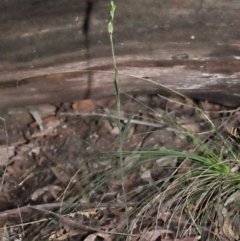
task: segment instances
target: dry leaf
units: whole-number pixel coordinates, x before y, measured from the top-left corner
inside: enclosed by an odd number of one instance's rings
[[[52,167],[49,167],[53,173],[57,178],[58,180],[64,184],[68,183],[71,178],[66,172],[59,167],[55,167],[51,166]]]
[[[153,177],[152,179],[151,171],[150,170],[146,170],[141,174],[141,178],[145,181],[151,183],[153,182]]]
[[[41,188],[37,188],[39,189],[35,190],[31,197],[31,200],[35,201],[46,192],[50,192],[52,196],[56,199],[57,199],[59,192],[62,191],[62,188],[56,185],[49,185]]]
[[[183,102],[182,104],[183,100],[179,97],[170,97],[168,100],[167,105],[166,107],[168,111],[173,111],[180,110],[183,106]]]
[[[69,237],[73,237],[82,233],[82,231],[78,230],[71,229],[66,231],[65,229],[62,229],[58,230],[59,231],[53,233],[49,238],[49,240],[55,240],[53,241],[64,240],[68,240]]]
[[[53,120],[49,122],[44,126],[44,130],[40,132],[35,132],[37,133],[32,134],[31,138],[41,137],[43,136],[52,135],[50,134],[54,133],[55,129],[59,126],[60,126],[60,120],[56,119]]]
[[[140,241],[154,241],[158,239],[158,237],[159,237],[163,234],[170,233],[170,234],[174,233],[172,231],[160,228],[155,229],[150,231],[145,232],[139,240]]]
[[[187,118],[182,118],[184,119],[180,119],[178,122],[178,124],[189,132],[196,133],[200,132],[200,127],[198,123],[194,122],[195,121]]]
[[[100,233],[94,233],[96,234],[91,234],[87,236],[84,240],[85,241],[92,241],[99,240],[98,237],[100,237],[105,241],[110,241],[113,239],[110,239],[108,234]]]
[[[95,100],[91,99],[85,99],[87,100],[82,100],[74,101],[72,107],[74,111],[74,112],[87,113],[93,112],[95,110],[96,106]]]
[[[15,147],[13,146],[10,147],[9,145],[8,149],[7,151],[7,147],[0,148],[0,166],[2,165],[6,165],[6,164],[8,161],[8,156],[10,159],[13,155],[14,157]]]

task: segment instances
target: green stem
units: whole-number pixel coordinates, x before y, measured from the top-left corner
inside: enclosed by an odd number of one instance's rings
[[[125,205],[126,203],[125,209],[127,230],[129,230],[128,225],[127,203],[127,199],[126,192],[124,185],[125,181],[124,173],[123,160],[123,148],[122,133],[122,129],[120,117],[120,113],[121,103],[119,89],[118,72],[114,50],[113,37],[113,27],[114,15],[116,7],[116,5],[113,0],[110,0],[110,18],[108,22],[108,30],[110,38],[112,54],[114,67],[114,73],[115,71],[114,80],[116,92],[117,105],[118,119],[118,125],[120,132],[119,141],[120,139],[119,154],[119,159],[121,172],[122,186],[123,193],[124,199]]]

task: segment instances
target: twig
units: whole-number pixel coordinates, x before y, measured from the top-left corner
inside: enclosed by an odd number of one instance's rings
[[[29,208],[41,211],[46,212],[53,215],[57,217],[61,220],[61,224],[62,223],[70,228],[74,229],[78,229],[86,231],[92,231],[101,233],[110,234],[115,234],[125,236],[129,235],[126,233],[122,233],[108,232],[95,228],[88,226],[78,222],[74,222],[74,221],[59,214],[55,213],[51,211],[46,210],[37,208],[33,206],[29,206]],[[141,235],[133,235],[132,236],[138,237]]]
[[[128,121],[128,118],[114,115],[108,114],[110,115],[106,114],[93,112],[91,113],[74,113],[68,112],[66,113],[59,113],[59,115],[64,116],[80,116],[84,117],[95,116],[101,117],[110,118],[121,120],[125,123],[129,122]],[[163,128],[167,126],[168,125],[162,125],[145,121],[135,120],[137,119],[131,119],[130,122],[132,124],[144,125],[147,126],[159,128]]]
[[[33,206],[30,207],[37,209],[48,210],[56,208],[59,208],[63,206],[74,207],[78,207],[83,209],[100,208],[107,208],[111,207],[118,208],[124,208],[126,204],[122,203],[73,203],[67,202],[61,203],[63,202],[59,202],[57,203],[42,204]],[[20,213],[19,212],[23,213],[24,212],[29,212],[29,207],[31,206],[29,206],[25,206],[14,209],[8,210],[1,212],[0,213],[0,218],[3,217],[7,217],[11,215],[15,215]],[[132,202],[131,203],[127,203],[128,206],[132,206],[137,204]]]

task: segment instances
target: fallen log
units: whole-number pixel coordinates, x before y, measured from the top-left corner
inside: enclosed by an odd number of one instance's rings
[[[228,0],[221,0],[213,4],[209,1],[173,0],[161,4],[151,0],[147,1],[122,1],[117,1],[118,6],[116,13],[114,27],[114,43],[121,91],[131,93],[159,93],[164,90],[157,85],[151,84],[145,80],[150,79],[189,96],[235,106],[240,104],[240,60],[239,40],[240,32],[240,18],[238,12],[240,7],[236,2]],[[100,98],[115,94],[113,66],[109,39],[107,31],[107,25],[109,2],[105,1],[94,2],[92,14],[89,19],[90,27],[87,33],[84,29],[86,17],[86,2],[57,0],[51,1],[33,1],[27,0],[20,2],[16,0],[2,2],[0,6],[0,19],[3,23],[1,35],[0,80],[0,108],[47,103],[55,103],[87,98]]]

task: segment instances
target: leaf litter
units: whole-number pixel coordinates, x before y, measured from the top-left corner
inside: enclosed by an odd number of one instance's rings
[[[239,226],[238,209],[235,201],[239,199],[237,184],[223,204],[217,201],[212,214],[199,224],[196,217],[205,216],[202,211],[210,199],[217,199],[221,197],[217,192],[210,197],[208,193],[203,197],[199,196],[193,186],[182,185],[183,179],[191,181],[191,171],[200,167],[189,158],[179,157],[142,155],[140,151],[151,150],[174,150],[182,152],[187,151],[198,154],[203,153],[186,133],[197,135],[199,140],[221,151],[223,156],[228,154],[212,128],[205,115],[213,122],[219,132],[226,138],[227,144],[234,148],[239,147],[236,138],[229,133],[228,124],[239,126],[238,109],[233,109],[204,101],[197,101],[198,105],[205,113],[197,111],[191,103],[178,97],[170,97],[151,95],[123,99],[120,117],[115,112],[115,98],[77,101],[56,106],[34,107],[35,119],[31,112],[22,110],[5,113],[8,131],[9,145],[5,145],[6,137],[3,130],[0,134],[1,172],[3,184],[0,194],[0,240],[148,240],[159,241],[176,240],[183,241],[206,240],[237,240],[240,236],[235,226]],[[124,178],[122,178],[119,163],[119,137],[120,131],[115,120],[120,118],[123,128],[132,112],[133,113],[126,137],[123,143],[123,162]],[[183,199],[188,199],[188,188],[195,192],[199,199],[203,199],[200,207],[198,203],[182,206]],[[7,147],[9,155],[8,164],[6,160]],[[193,212],[200,212],[193,217]],[[5,174],[3,169],[7,166]],[[235,162],[231,168],[235,168]]]

